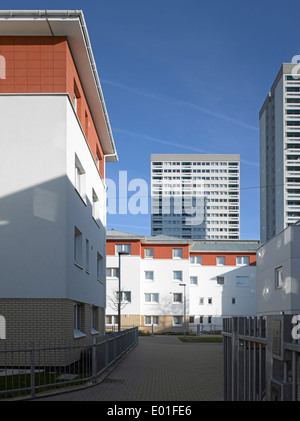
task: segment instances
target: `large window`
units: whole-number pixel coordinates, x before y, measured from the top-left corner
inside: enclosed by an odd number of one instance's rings
[[[131,254],[131,245],[129,244],[116,244],[115,248],[117,256],[120,252],[124,252],[130,254]]]

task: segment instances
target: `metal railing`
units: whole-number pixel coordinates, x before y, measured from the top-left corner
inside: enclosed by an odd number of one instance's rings
[[[293,320],[293,315],[268,315],[257,317],[236,317],[223,320],[223,328],[224,384],[224,401],[299,401],[300,381],[300,341],[293,333],[297,327]]]
[[[101,338],[88,341],[80,341],[71,343],[51,345],[31,343],[19,345],[15,343],[10,344],[5,341],[0,341],[0,398],[34,398],[37,393],[46,393],[68,387],[84,385],[86,383],[96,383],[97,378],[133,346],[138,342],[138,328],[132,328],[120,332],[112,333]]]

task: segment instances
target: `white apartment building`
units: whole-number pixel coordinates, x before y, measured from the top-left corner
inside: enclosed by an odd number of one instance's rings
[[[108,230],[107,235],[107,292],[106,325],[107,329],[118,329],[118,310],[119,290],[121,301],[121,328],[138,326],[141,331],[152,332],[152,325],[155,332],[182,332],[183,328],[188,332],[221,330],[223,317],[242,316],[252,316],[256,314],[256,251],[259,241],[225,240],[208,240],[204,241],[188,240],[163,235],[153,236],[143,236],[112,230]],[[127,254],[119,256],[120,251]]]
[[[261,187],[260,196],[261,242],[264,243],[282,231],[288,226],[296,222],[300,217],[300,80],[295,73],[295,64],[283,64],[260,111],[260,183]]]
[[[228,240],[239,239],[240,233],[240,159],[239,155],[160,154],[151,154],[151,235],[163,234],[186,239],[207,239]]]
[[[300,314],[300,279],[299,275],[300,271],[300,224],[295,224],[290,226],[259,247],[257,251],[257,315],[288,314]]]
[[[1,174],[2,182],[0,186],[0,261],[1,271],[0,294],[0,314],[5,320],[7,341],[51,341],[64,340],[76,341],[96,335],[103,335],[105,323],[104,317],[106,302],[105,264],[106,246],[106,219],[105,158],[115,161],[117,156],[84,18],[81,11],[0,11],[0,54],[5,63],[5,72],[0,80],[0,138]]]

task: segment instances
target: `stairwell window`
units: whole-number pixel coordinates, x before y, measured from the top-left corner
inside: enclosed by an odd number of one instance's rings
[[[117,244],[115,247],[115,253],[117,256],[120,252],[124,252],[130,254],[131,254],[131,245],[129,244]]]

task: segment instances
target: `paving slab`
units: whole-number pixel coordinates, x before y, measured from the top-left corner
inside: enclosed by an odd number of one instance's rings
[[[104,380],[100,384],[79,390],[36,399],[47,401],[97,401],[101,402],[148,401],[162,402],[213,401],[223,401],[223,348],[222,343],[185,343],[180,341],[177,336],[167,335],[155,336],[141,336],[136,347],[121,360]]]

